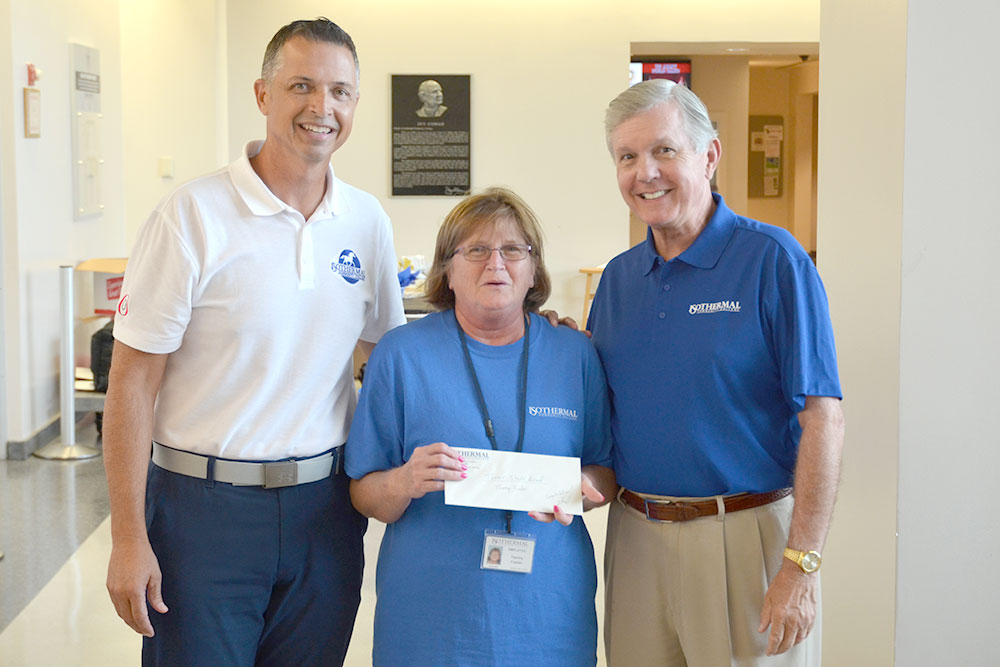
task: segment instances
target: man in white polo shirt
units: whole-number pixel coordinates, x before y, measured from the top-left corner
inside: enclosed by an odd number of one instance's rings
[[[127,269],[115,329],[116,340],[104,428],[106,465],[111,501],[113,546],[107,584],[119,617],[143,636],[144,665],[339,665],[343,662],[360,597],[364,520],[351,506],[341,457],[355,405],[352,353],[357,343],[367,352],[385,332],[404,322],[389,219],[374,198],[336,179],[329,158],[348,138],[359,94],[357,55],[351,38],[331,21],[319,19],[285,25],[269,43],[254,94],[267,126],[265,141],[248,144],[242,157],[225,169],[183,185],[158,205],[140,232]]]

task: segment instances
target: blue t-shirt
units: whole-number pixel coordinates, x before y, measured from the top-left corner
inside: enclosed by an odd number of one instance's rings
[[[657,254],[652,237],[611,260],[605,269],[594,300],[588,326],[608,377],[617,482],[630,490],[661,495],[694,496],[767,491],[790,486],[801,432],[797,417],[809,395],[841,397],[833,335],[825,292],[812,260],[787,231],[733,214],[719,195],[714,195],[717,208],[704,230],[687,250],[669,263]]]
[[[373,657],[375,665],[595,665],[597,632],[595,608],[596,569],[592,543],[583,521],[577,516],[569,527],[537,522],[521,511],[513,514],[512,531],[536,535],[533,571],[527,574],[481,570],[480,565],[486,530],[504,530],[504,511],[444,505],[442,491],[413,500],[400,519],[388,526],[380,549],[376,580],[377,597]],[[491,449],[458,336],[454,311],[433,314],[390,332],[381,339],[367,367],[360,400],[346,448],[346,471],[353,479],[403,465],[416,447],[442,441],[453,446]],[[580,457],[582,464],[611,465],[609,417],[605,377],[594,349],[584,336],[531,315],[524,452]],[[506,346],[489,346],[468,338],[469,348],[501,450],[514,451],[517,439],[522,340]]]

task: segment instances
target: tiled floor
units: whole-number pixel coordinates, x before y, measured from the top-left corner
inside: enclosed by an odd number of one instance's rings
[[[0,664],[4,667],[38,667],[56,665],[74,665],[85,666],[138,664],[141,639],[119,621],[104,588],[104,577],[110,545],[110,531],[107,519],[80,547],[38,594],[0,634]]]
[[[0,563],[0,632],[4,629],[108,515],[109,509],[102,457],[73,462],[51,461],[31,457],[24,461],[0,460],[0,548],[6,555]],[[78,431],[78,444],[94,445],[98,438],[92,421],[82,424]]]
[[[141,639],[118,619],[105,588],[105,574],[111,547],[110,520],[105,519],[38,594],[0,634],[0,667],[49,667],[57,665],[84,667],[139,665]],[[371,665],[372,620],[374,615],[374,568],[367,571],[362,601],[346,663],[350,667]],[[381,525],[373,521],[366,542],[366,557],[374,562],[382,532]]]
[[[0,460],[0,549],[6,556],[0,563],[0,667],[49,667],[55,665],[84,667],[138,665],[141,640],[117,618],[105,588],[106,569],[111,546],[107,494],[101,458],[77,462]],[[384,526],[372,520],[365,539],[366,567],[361,606],[346,663],[347,667],[362,667],[371,664],[372,623],[374,614],[374,578],[378,549]],[[603,553],[606,510],[588,512],[587,520],[598,555]],[[78,442],[89,445],[97,439],[91,423],[79,430]],[[603,591],[598,587],[598,609],[603,607]],[[605,664],[601,654],[598,665]]]

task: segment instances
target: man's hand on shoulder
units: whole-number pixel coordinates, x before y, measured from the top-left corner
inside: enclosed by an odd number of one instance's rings
[[[774,655],[783,653],[804,640],[812,630],[816,617],[818,602],[818,577],[814,574],[805,574],[798,566],[787,559],[783,558],[782,566],[767,590],[762,608],[758,632],[765,632],[770,625],[770,631],[766,654]]]
[[[168,609],[162,598],[161,591],[162,576],[159,566],[148,540],[137,538],[116,540],[112,550],[108,571],[107,587],[118,615],[136,632],[150,638],[155,634],[147,611],[147,597],[150,606],[160,613],[166,613]]]
[[[544,318],[553,326],[566,326],[576,331],[581,331],[577,322],[569,316],[560,318],[557,312],[553,310],[544,310],[539,312],[539,315]],[[589,339],[591,336],[591,332],[587,330],[581,330]]]

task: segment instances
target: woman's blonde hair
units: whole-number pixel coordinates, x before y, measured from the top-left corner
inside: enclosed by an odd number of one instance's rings
[[[537,217],[525,201],[512,191],[501,187],[494,187],[464,199],[448,213],[438,232],[433,263],[429,271],[425,286],[426,300],[441,311],[455,306],[455,294],[449,286],[448,270],[459,244],[475,232],[506,220],[513,222],[532,249],[528,259],[534,263],[534,284],[528,291],[524,300],[524,311],[535,312],[544,304],[551,292],[551,282],[544,263],[541,229]]]

